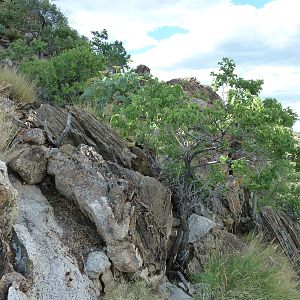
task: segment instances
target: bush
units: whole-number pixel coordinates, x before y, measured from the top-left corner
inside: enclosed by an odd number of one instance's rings
[[[72,103],[76,98],[82,94],[85,86],[88,79],[95,76],[103,67],[103,61],[101,57],[92,52],[89,46],[80,47],[65,51],[60,55],[52,58],[47,61],[43,61],[35,60],[30,62],[22,63],[20,67],[21,72],[27,75],[34,80],[36,80],[41,91],[40,95],[43,100],[49,101],[53,101],[60,104]]]
[[[295,275],[288,263],[287,259],[275,249],[272,245],[266,246],[256,240],[248,245],[242,254],[235,256],[228,254],[222,254],[217,251],[211,255],[204,269],[203,273],[192,276],[195,281],[207,284],[207,294],[213,299],[219,299],[230,300],[234,299],[253,300],[257,300],[261,299],[268,300],[293,300],[300,299],[300,293],[297,289],[297,283]]]
[[[0,71],[0,85],[6,85],[9,89],[9,97],[16,102],[21,103],[31,103],[37,100],[36,89],[36,87],[34,83],[29,80],[26,76],[19,73],[16,70],[8,68],[1,68]]]
[[[33,60],[35,61],[26,62],[20,65],[20,71],[36,81],[38,85],[38,93],[40,98],[46,101],[54,100],[59,97],[57,93],[58,91],[58,78],[56,74],[56,71],[51,61],[43,60]]]

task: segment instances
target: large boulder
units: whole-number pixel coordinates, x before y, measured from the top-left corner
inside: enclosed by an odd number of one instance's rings
[[[59,150],[54,150],[49,159],[48,166],[48,174],[54,175],[56,188],[63,195],[76,201],[81,211],[94,222],[99,233],[106,243],[108,255],[115,268],[123,272],[138,272],[140,276],[152,280],[159,279],[164,275],[165,269],[167,243],[171,234],[172,220],[171,192],[155,179],[122,167],[117,164],[108,162],[91,147],[84,145],[77,148],[70,145],[64,145]]]
[[[12,177],[11,180],[18,192],[17,203],[18,213],[14,229],[15,235],[13,239],[13,244],[15,255],[15,269],[20,273],[25,275],[32,283],[24,295],[24,291],[18,291],[18,286],[14,283],[9,291],[10,299],[24,299],[37,300],[41,299],[48,300],[80,300],[85,299],[90,300],[94,300],[98,299],[99,294],[92,283],[87,276],[82,274],[79,269],[76,261],[70,254],[67,249],[61,241],[62,235],[62,230],[57,224],[53,214],[53,209],[41,192],[38,187],[31,185],[22,185],[20,181]]]

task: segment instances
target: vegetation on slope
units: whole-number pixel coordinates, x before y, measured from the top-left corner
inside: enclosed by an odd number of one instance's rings
[[[10,58],[20,72],[27,75],[38,84],[39,99],[61,105],[78,103],[93,110],[96,116],[109,123],[123,136],[153,151],[159,159],[161,173],[156,174],[169,181],[174,193],[174,203],[181,221],[181,227],[183,238],[177,252],[177,261],[173,264],[182,266],[188,254],[188,218],[195,204],[204,202],[213,195],[221,197],[229,177],[234,176],[249,195],[253,215],[256,211],[256,207],[262,205],[271,205],[288,212],[296,218],[300,218],[299,195],[299,186],[300,150],[291,130],[297,116],[288,108],[284,108],[275,98],[263,99],[259,97],[263,80],[247,80],[238,76],[235,72],[235,63],[226,57],[219,63],[220,69],[218,73],[212,73],[214,89],[223,88],[228,90],[225,99],[211,99],[206,95],[200,95],[205,104],[192,103],[188,94],[178,85],[172,85],[162,82],[148,74],[140,75],[132,71],[123,71],[122,68],[127,67],[129,57],[120,41],[110,42],[106,30],[99,32],[94,30],[92,41],[88,41],[69,26],[66,18],[53,3],[47,0],[10,1],[5,0],[0,3],[0,38],[5,50],[0,50],[0,60]],[[217,275],[218,280],[235,279],[235,274],[261,273],[265,291],[270,287],[281,295],[285,289],[275,285],[275,279],[282,270],[272,269],[272,275],[263,269],[269,248],[256,266],[244,262],[255,262],[249,250],[257,254],[260,246],[251,246],[239,259],[233,260],[222,256],[222,262],[215,256],[205,274],[226,274],[221,276]],[[30,103],[36,99],[34,86],[18,73],[2,69],[0,75],[0,91],[17,101]],[[209,282],[214,293],[230,297],[243,295],[246,300],[248,296],[241,286],[230,285],[219,281],[221,289],[215,288],[213,282]],[[254,281],[252,286],[244,286],[259,299],[262,292]],[[0,151],[6,147],[7,139],[2,136]],[[6,117],[2,117],[1,126],[7,121]],[[294,292],[295,287],[291,286],[290,295]],[[226,269],[214,270],[215,266]]]
[[[253,240],[245,249],[242,253],[233,256],[228,253],[221,253],[216,250],[210,256],[203,272],[197,275],[193,275],[194,282],[203,283],[206,288],[206,299],[243,300],[279,300],[283,299],[290,300],[295,300],[300,298],[300,293],[297,287],[296,275],[292,270],[286,257],[282,254],[272,245],[265,245],[257,240]]]

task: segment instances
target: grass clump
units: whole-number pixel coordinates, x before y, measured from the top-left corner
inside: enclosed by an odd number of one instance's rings
[[[142,281],[128,281],[124,279],[116,279],[105,295],[104,300],[162,300],[167,299],[163,295],[155,293],[147,284],[146,282]]]
[[[300,299],[300,293],[297,287],[296,275],[290,266],[285,256],[278,252],[274,246],[270,245],[267,246],[254,239],[246,248],[243,253],[235,256],[218,252],[213,253],[210,257],[204,270],[201,274],[193,275],[194,281],[204,283],[208,287],[208,291],[204,291],[209,295],[207,299],[214,299],[231,300],[235,299],[252,300],[295,300]],[[202,299],[200,296],[198,299]]]
[[[19,74],[16,70],[9,68],[0,68],[0,95],[8,97],[15,101],[17,103],[31,103],[37,100],[36,88],[34,83],[29,80],[25,75]]]

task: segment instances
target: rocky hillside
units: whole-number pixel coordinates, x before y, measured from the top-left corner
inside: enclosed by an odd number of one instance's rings
[[[243,221],[248,198],[233,177],[228,181],[226,197],[220,202],[215,201],[213,209],[195,210],[188,218],[190,256],[185,264],[185,270],[168,269],[177,240],[176,236],[180,233],[180,220],[175,217],[178,213],[172,203],[172,190],[156,178],[151,159],[142,149],[123,140],[109,127],[81,109],[74,107],[59,108],[46,104],[17,108],[10,99],[1,97],[1,110],[7,112],[7,118],[1,125],[3,135],[5,124],[14,125],[15,133],[8,142],[9,148],[2,152],[2,157],[0,177],[0,223],[1,258],[0,263],[0,299],[99,299],[111,289],[115,289],[114,280],[123,274],[143,280],[154,287],[160,286],[161,296],[170,299],[190,299],[194,296],[205,295],[206,290],[202,284],[192,284],[186,275],[201,273],[212,249],[220,248],[222,252],[237,255],[245,250],[245,243],[229,231],[228,222],[237,226]],[[260,224],[270,238],[278,241],[299,271],[299,228],[295,227],[286,215],[276,213],[269,208],[262,210]],[[151,297],[156,297],[154,291]]]
[[[219,72],[212,72],[212,86],[204,85],[195,78],[179,78],[164,82],[153,76],[148,66],[140,65],[135,70],[128,68],[129,57],[120,41],[111,41],[106,29],[92,32],[92,39],[81,36],[69,26],[67,18],[51,0],[2,0],[0,4],[0,300],[79,300],[92,299],[115,300],[179,300],[192,299],[215,300],[296,300],[300,299],[299,285],[300,265],[300,143],[292,129],[297,117],[291,109],[283,107],[277,99],[260,97],[263,81],[245,79],[236,74],[234,60],[224,57],[219,63]],[[217,90],[223,90],[221,98]]]

